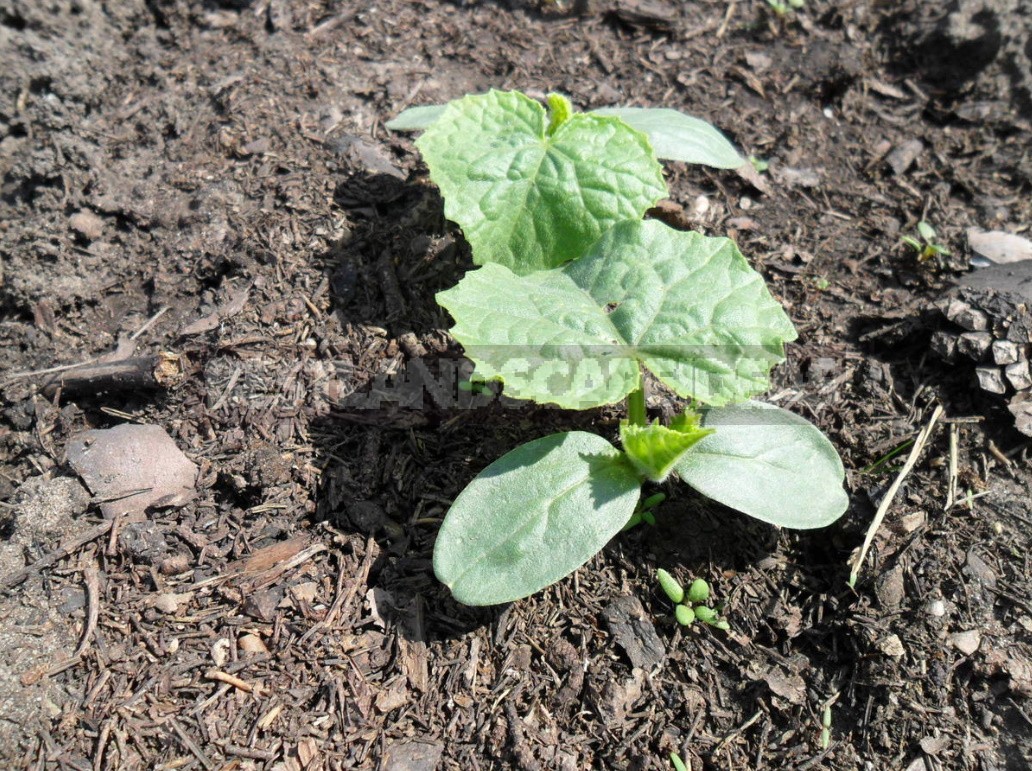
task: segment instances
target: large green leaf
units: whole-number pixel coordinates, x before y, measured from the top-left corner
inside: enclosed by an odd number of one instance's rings
[[[700,428],[697,416],[683,416],[688,418],[674,422],[669,428],[656,422],[646,425],[635,425],[623,420],[620,426],[620,437],[624,450],[632,464],[649,480],[657,483],[664,482],[677,463],[692,447],[709,434],[713,433],[713,429]]]
[[[467,605],[490,605],[526,597],[570,574],[598,552],[625,525],[635,510],[640,493],[640,478],[621,452],[598,435],[582,432],[559,433],[530,442],[504,455],[481,472],[454,501],[440,528],[432,559],[436,576],[452,590],[455,599]]]
[[[668,108],[605,108],[594,111],[590,114],[618,117],[632,127],[647,135],[658,158],[705,165],[718,168],[738,168],[746,162],[722,133],[709,123]]]
[[[518,92],[493,91],[450,102],[442,115],[432,122],[416,143],[445,199],[445,215],[462,227],[476,264],[499,263],[519,274],[554,267],[580,256],[597,238],[619,220],[638,219],[667,192],[661,169],[645,135],[616,118],[576,113],[552,126],[543,105]]]
[[[485,379],[500,378],[511,396],[580,410],[615,402],[638,387],[638,362],[643,363],[679,395],[716,405],[739,401],[766,389],[770,368],[783,358],[783,342],[796,338],[794,327],[731,240],[676,231],[657,221],[628,221],[613,227],[584,257],[562,268],[519,277],[497,264],[469,272],[456,287],[438,294],[438,302],[450,311],[456,322],[452,332]]]
[[[775,525],[799,529],[820,528],[837,520],[848,508],[848,497],[843,488],[844,470],[835,448],[819,430],[803,418],[780,408],[757,402],[748,402],[729,407],[712,409],[704,413],[703,426],[717,429],[687,453],[676,468],[683,481],[708,497],[751,516]]]
[[[458,285],[437,295],[437,301],[449,311],[457,323],[450,331],[476,365],[478,378],[503,380],[507,395],[574,409],[584,409],[617,402],[641,383],[637,362],[622,351],[621,338],[602,307],[560,270],[544,271],[520,277],[501,265],[490,265],[468,272]]]

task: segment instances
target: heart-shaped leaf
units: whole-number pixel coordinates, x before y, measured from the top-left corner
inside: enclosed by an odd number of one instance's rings
[[[477,264],[499,263],[520,274],[554,267],[580,256],[599,236],[619,220],[638,219],[667,192],[665,182],[647,137],[616,118],[577,113],[551,124],[543,105],[520,93],[492,91],[486,94],[470,96],[451,102],[416,142],[444,198],[446,216],[461,226]]]
[[[658,158],[727,169],[739,168],[746,162],[722,133],[709,123],[668,108],[602,108],[590,114],[618,117],[632,127],[647,135]]]
[[[462,344],[484,379],[503,379],[508,395],[581,410],[617,401],[639,386],[638,363],[643,363],[678,394],[704,403],[720,405],[744,399],[767,388],[769,369],[783,358],[783,343],[796,337],[792,323],[731,240],[672,230],[658,221],[627,221],[614,227],[582,258],[562,268],[519,277],[497,264],[468,273],[456,287],[438,294],[438,302],[449,310],[456,322],[451,334]]]
[[[455,500],[441,526],[434,551],[433,565],[438,579],[449,587],[457,601],[470,605],[487,605],[512,601],[534,593],[570,574],[598,552],[631,519],[640,495],[640,478],[623,454],[603,438],[583,431],[550,435],[518,447],[484,469]]]
[[[676,468],[682,480],[708,497],[760,520],[783,527],[805,529],[824,527],[838,519],[848,508],[848,497],[843,488],[844,471],[841,460],[830,441],[812,424],[791,412],[766,404],[752,401],[728,407],[710,409],[703,414],[702,426],[717,429],[687,453]]]

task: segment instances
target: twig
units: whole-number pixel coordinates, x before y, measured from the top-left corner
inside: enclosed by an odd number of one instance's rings
[[[168,306],[163,307],[130,336],[130,340],[134,341],[147,331],[157,320],[169,310]]]
[[[958,479],[958,452],[959,426],[956,424],[951,424],[949,438],[949,461],[948,474],[949,472],[947,499],[944,509],[948,511],[952,508],[956,500],[957,485]]]
[[[97,626],[99,615],[99,572],[95,561],[91,561],[89,565],[84,569],[83,574],[87,600],[87,620],[78,646],[74,654],[77,657],[81,656],[87,649]]]
[[[321,630],[333,625],[342,608],[350,602],[360,586],[364,586],[368,579],[369,572],[375,559],[374,540],[370,536],[367,540],[365,557],[357,575],[352,577],[351,584],[346,592],[340,591],[323,619],[315,624],[300,638],[299,643],[303,644],[315,634]],[[342,570],[340,576],[344,575]]]
[[[741,734],[759,720],[765,714],[761,711],[758,711],[747,720],[740,726],[733,730],[722,739],[716,746],[711,754],[714,754],[724,747],[729,742]]]
[[[249,693],[253,691],[253,686],[245,681],[239,678],[219,670],[212,669],[205,673],[205,678],[222,682],[232,686],[242,691]]]
[[[237,367],[233,372],[223,392],[217,401],[213,406],[210,411],[212,413],[218,412],[228,399],[233,389],[242,375],[242,367]]]
[[[84,533],[61,544],[54,551],[32,564],[0,580],[0,590],[6,591],[20,583],[33,574],[37,573],[73,553],[87,543],[106,534],[112,526],[112,521],[106,521],[94,527]]]
[[[736,9],[737,0],[732,0],[729,4],[723,20],[716,32],[716,39],[722,39],[726,32]]]
[[[904,480],[909,474],[916,463],[943,412],[942,404],[936,406],[928,423],[919,433],[915,440],[904,466],[882,500],[868,529],[864,542],[858,555],[852,562],[850,576],[848,583],[850,587],[854,587],[862,564],[878,530],[882,523],[887,512]]]

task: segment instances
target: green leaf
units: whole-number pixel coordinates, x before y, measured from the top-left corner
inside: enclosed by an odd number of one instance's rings
[[[425,130],[443,114],[447,105],[427,105],[408,108],[385,124],[386,128],[393,131],[418,131]]]
[[[573,572],[604,547],[633,514],[640,494],[640,479],[621,452],[598,435],[583,432],[553,434],[518,447],[490,465],[472,481],[452,504],[440,529],[433,556],[435,575],[450,588],[456,600],[469,605],[487,605],[512,601],[534,593]]]
[[[694,622],[696,617],[696,613],[694,609],[686,605],[677,605],[675,608],[675,617],[678,623],[683,626],[691,626]]]
[[[746,162],[722,133],[709,123],[668,108],[605,108],[593,111],[594,115],[614,116],[647,135],[658,158],[727,169],[739,168]]]
[[[619,220],[638,219],[668,191],[647,137],[618,119],[581,113],[571,115],[549,135],[549,119],[543,106],[521,93],[492,91],[487,94],[469,96],[451,103],[416,142],[445,200],[445,216],[462,227],[477,264],[499,263],[519,274],[550,268],[579,257],[599,236]]]
[[[709,584],[703,579],[695,578],[687,591],[688,601],[694,604],[702,603],[708,600],[710,593]]]
[[[639,365],[632,358],[621,354],[621,339],[603,308],[561,271],[546,271],[520,277],[501,265],[489,265],[467,273],[457,286],[437,294],[437,302],[449,311],[457,323],[450,331],[477,365],[476,374],[482,378],[503,380],[507,396],[556,404],[567,409],[584,409],[617,402],[640,383]]]
[[[657,579],[662,589],[667,596],[673,603],[678,604],[682,602],[684,598],[684,590],[680,583],[665,569],[659,568],[657,571]]]
[[[769,369],[783,358],[783,343],[797,336],[787,316],[731,240],[675,231],[657,221],[627,221],[614,227],[582,258],[564,268],[518,277],[502,266],[489,266],[467,273],[457,286],[436,295],[438,302],[450,311],[456,323],[451,331],[485,379],[503,379],[507,395],[579,410],[617,402],[639,386],[639,360],[679,395],[717,406],[744,399],[767,388]]]
[[[600,306],[612,309],[608,316],[630,352],[678,395],[708,404],[721,405],[745,399],[768,388],[769,369],[784,358],[783,343],[796,339],[796,331],[779,303],[770,294],[761,276],[754,271],[731,240],[674,230],[657,221],[622,222],[604,235],[586,256],[564,268],[565,273],[588,292]]]
[[[749,402],[704,412],[703,425],[717,429],[715,433],[699,442],[678,465],[677,470],[683,481],[708,497],[760,520],[783,527],[806,529],[823,527],[837,520],[848,508],[848,497],[843,488],[844,470],[838,454],[828,439],[808,421],[785,410],[758,402]]]
[[[919,234],[924,241],[930,244],[936,239],[936,232],[932,226],[927,222],[922,220],[918,222],[917,227]]]
[[[678,428],[662,426],[657,421],[645,426],[636,425],[623,420],[620,425],[620,436],[624,451],[640,473],[653,482],[661,482],[665,480],[681,457],[693,446],[706,436],[713,432],[713,429],[700,429],[697,424],[688,423]]]

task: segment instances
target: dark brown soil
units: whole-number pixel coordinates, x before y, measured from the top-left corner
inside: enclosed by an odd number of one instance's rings
[[[921,315],[966,267],[965,228],[1019,231],[1032,223],[1032,164],[1027,59],[1029,10],[1019,2],[945,3],[809,0],[801,13],[780,19],[760,0],[583,2],[580,16],[560,2],[248,0],[0,0],[0,358],[0,581],[0,752],[6,768],[201,769],[662,769],[674,749],[695,769],[1027,769],[1032,761],[1032,530],[1027,439],[1015,432],[1002,402],[978,391],[971,368],[931,357]],[[433,293],[454,284],[470,262],[408,137],[387,133],[382,123],[408,105],[439,102],[491,88],[565,92],[581,109],[622,103],[674,107],[709,120],[771,168],[757,180],[676,164],[668,168],[675,214],[686,226],[735,237],[801,331],[767,398],[816,422],[843,452],[852,504],[842,522],[821,532],[779,532],[668,486],[657,526],[622,535],[572,578],[509,607],[473,610],[454,604],[429,567],[436,528],[451,499],[484,465],[515,444],[573,425],[615,435],[619,409],[577,415],[541,408],[458,408],[427,387],[421,401],[358,410],[354,396],[392,380],[440,382],[462,365]],[[129,422],[159,424],[200,468],[197,496],[184,506],[153,510],[143,522],[104,519],[63,462],[72,434]],[[93,382],[46,387],[50,368],[93,360],[119,349],[124,358],[174,354],[179,374],[161,387],[102,390]],[[733,630],[679,629],[652,577],[657,567],[711,581]],[[884,522],[854,592],[846,565],[907,452],[878,464],[922,429],[938,403],[946,413]],[[924,217],[954,256],[920,264],[899,243]],[[831,743],[821,748],[821,717],[831,703]]]

